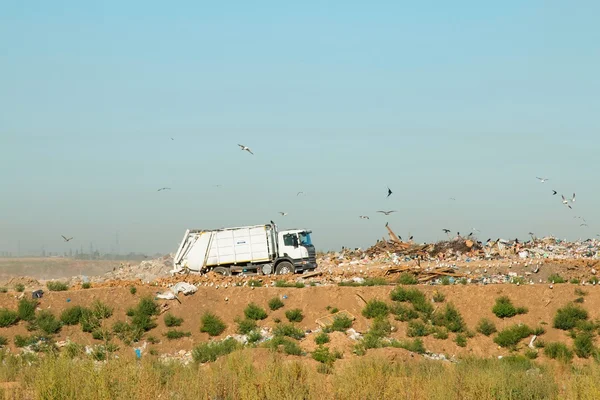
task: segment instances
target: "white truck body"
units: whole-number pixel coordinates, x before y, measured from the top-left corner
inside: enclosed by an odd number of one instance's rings
[[[316,254],[310,238],[310,231],[302,230],[294,230],[278,231],[275,224],[262,225],[228,228],[213,230],[187,230],[174,258],[174,269],[170,272],[175,273],[186,271],[202,273],[212,270],[225,274],[256,271],[257,273],[268,274],[277,271],[278,266],[283,262],[287,262],[288,269],[298,270],[308,270],[316,268]]]

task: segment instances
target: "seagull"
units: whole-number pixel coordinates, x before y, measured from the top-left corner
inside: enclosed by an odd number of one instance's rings
[[[393,210],[390,210],[392,211],[377,211],[378,213],[382,213],[386,215],[390,215],[392,213],[397,211]]]
[[[566,205],[568,208],[572,209],[572,207],[568,204],[568,200],[566,199],[565,199],[564,195],[561,195],[562,199],[562,204]]]
[[[367,216],[359,216],[360,219],[371,219]]]
[[[388,192],[387,197],[389,197],[392,193],[391,189],[388,187]]]
[[[454,197],[450,197],[450,201],[451,200],[455,201],[456,199]]]
[[[541,183],[543,183],[549,180],[548,178],[544,178],[536,177],[539,181],[540,180]]]
[[[443,232],[447,234],[451,232],[449,229],[443,229]]]
[[[274,221],[271,220],[270,223],[273,225],[275,225]]]
[[[532,232],[527,233],[531,236],[534,236],[534,233]]]
[[[249,153],[253,155],[253,153],[250,148],[244,145],[240,144],[237,145],[241,148],[242,151],[244,151],[244,150],[249,152]]]
[[[301,191],[297,193],[297,196],[303,195],[305,193]]]
[[[573,193],[573,198],[572,196],[571,202],[575,202],[575,193]]]
[[[580,226],[588,226],[588,224],[587,223],[584,223],[580,224]]]
[[[555,194],[556,196],[557,192],[556,190],[552,190],[554,196]]]
[[[171,137],[171,140],[174,141],[174,139],[175,138]]]
[[[481,232],[481,231],[475,228],[472,228],[473,232]]]
[[[168,187],[164,187],[157,190],[159,192],[165,190],[170,190],[172,189]]]
[[[286,212],[279,212],[279,214],[281,214],[282,216],[286,216],[289,214]]]
[[[72,237],[68,238],[63,235],[60,236],[65,240],[63,241],[68,242],[74,238]]]

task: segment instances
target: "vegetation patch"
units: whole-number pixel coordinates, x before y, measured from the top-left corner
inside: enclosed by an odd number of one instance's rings
[[[418,280],[417,279],[413,274],[404,272],[400,275],[397,281],[398,284],[405,285],[414,285],[418,284]]]
[[[274,283],[275,288],[276,287],[285,288],[304,288],[305,284],[302,282],[287,282],[283,280],[279,280]]]
[[[165,326],[170,327],[176,327],[180,326],[183,322],[183,318],[179,318],[172,314],[172,313],[169,312],[165,314],[164,319]]]
[[[369,277],[360,282],[352,281],[343,281],[338,284],[339,286],[356,287],[384,286],[389,285],[389,282],[385,278],[379,277]]]
[[[235,322],[237,323],[237,333],[244,335],[246,335],[253,331],[257,328],[257,324],[255,320],[249,319],[248,318],[244,319],[237,318]]]
[[[284,336],[293,338],[298,340],[305,337],[304,331],[298,328],[291,324],[278,324],[273,330],[273,334],[276,336]]]
[[[4,308],[0,309],[0,327],[4,328],[16,324],[19,320],[19,316],[17,312],[15,311]]]
[[[201,324],[200,331],[208,333],[211,336],[217,336],[221,334],[226,328],[226,326],[222,319],[210,312],[206,312],[201,318]]]
[[[59,332],[62,326],[61,322],[48,310],[43,310],[39,312],[39,313],[36,319],[36,324],[39,329],[46,334],[51,335]]]
[[[548,343],[544,348],[544,354],[548,357],[552,359],[556,359],[565,362],[569,362],[573,357],[573,352],[563,343],[556,342],[552,343]]]
[[[254,320],[263,320],[267,318],[267,314],[265,310],[254,303],[253,303],[248,304],[248,305],[244,311],[246,318]]]
[[[432,319],[433,325],[438,326],[443,326],[447,328],[450,332],[463,332],[466,327],[463,319],[459,311],[455,307],[452,303],[447,303],[444,309],[440,310],[433,314]]]
[[[495,343],[502,347],[513,349],[515,349],[517,344],[523,339],[531,335],[534,332],[528,326],[523,324],[514,325],[503,330],[498,333],[494,340]]]
[[[510,299],[506,296],[503,296],[496,299],[496,303],[492,309],[492,311],[497,317],[502,318],[509,318],[514,316],[518,314],[525,314],[528,310],[524,307],[520,307],[516,308],[512,303]]]
[[[65,282],[55,281],[48,281],[46,285],[49,291],[66,291],[68,290],[68,286]]]
[[[317,345],[322,345],[328,343],[330,340],[328,333],[322,332],[317,335],[316,335],[314,340]]]
[[[17,313],[20,319],[24,321],[30,321],[35,319],[35,313],[38,303],[35,299],[30,300],[22,297],[18,304]]]
[[[219,357],[230,353],[242,347],[242,345],[233,338],[229,338],[222,341],[203,343],[194,348],[192,352],[193,360],[198,363],[214,362]]]
[[[362,311],[363,316],[369,319],[380,317],[386,317],[389,313],[389,307],[385,302],[373,299],[373,300],[368,301],[365,307]]]
[[[486,336],[489,336],[497,331],[495,324],[493,322],[486,318],[482,318],[479,322],[476,328],[477,332],[478,332]]]
[[[186,332],[175,329],[170,329],[165,333],[165,337],[170,340],[180,339],[181,338],[186,337],[190,337],[191,336],[191,332]]]
[[[275,297],[270,300],[269,299],[268,305],[270,310],[273,311],[277,310],[285,306],[282,300],[277,297]]]
[[[559,284],[561,283],[565,283],[566,281],[565,279],[558,274],[556,273],[552,273],[554,274],[549,275],[548,280],[549,283]]]
[[[558,309],[553,322],[553,326],[558,329],[565,330],[569,330],[575,327],[579,321],[583,321],[588,319],[588,314],[586,310],[577,305],[570,303],[565,306],[565,307]]]
[[[304,317],[301,309],[292,309],[285,312],[286,318],[291,322],[300,322],[302,321]]]

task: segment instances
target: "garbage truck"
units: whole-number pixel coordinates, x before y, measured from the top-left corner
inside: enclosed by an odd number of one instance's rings
[[[279,230],[272,220],[270,224],[227,228],[209,230],[187,229],[174,258],[172,274],[188,272],[195,273],[205,273],[211,271],[224,275],[248,274],[267,275],[274,274],[278,275],[300,273],[313,270],[317,267],[315,247],[312,242],[311,231],[304,229],[295,229]]]

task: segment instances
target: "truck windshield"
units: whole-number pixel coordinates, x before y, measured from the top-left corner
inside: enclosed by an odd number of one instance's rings
[[[300,239],[300,244],[304,246],[308,245],[308,246],[312,245],[312,242],[311,237],[309,232],[301,232],[298,234]]]

